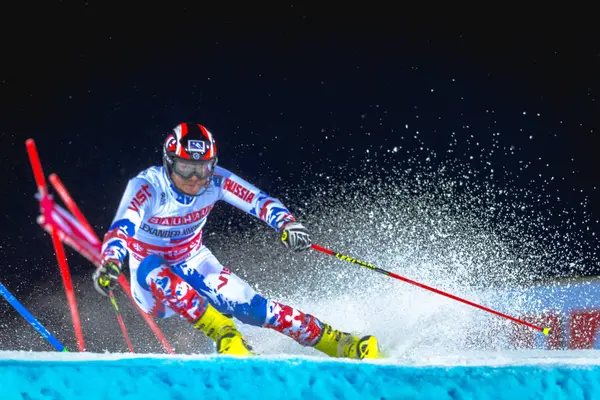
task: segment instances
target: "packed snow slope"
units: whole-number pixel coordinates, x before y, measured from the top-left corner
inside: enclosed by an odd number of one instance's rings
[[[544,352],[545,351],[483,353],[459,356],[372,362],[349,362],[309,356],[268,356],[249,359],[237,359],[232,357],[131,355],[76,353],[70,354],[48,353],[0,352],[0,391],[2,400],[31,399],[182,399],[195,398],[226,399],[424,399],[571,399],[600,399],[600,358],[592,351],[580,351]]]

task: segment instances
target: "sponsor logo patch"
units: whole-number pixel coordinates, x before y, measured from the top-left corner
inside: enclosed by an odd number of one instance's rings
[[[206,144],[204,141],[198,140],[189,140],[188,143],[188,151],[193,153],[196,152],[198,153],[205,154],[207,149],[206,148]]]

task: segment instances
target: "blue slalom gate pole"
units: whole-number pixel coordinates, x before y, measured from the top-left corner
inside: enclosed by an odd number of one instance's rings
[[[66,352],[69,350],[59,342],[37,319],[27,310],[5,286],[0,281],[0,295],[6,299],[10,305],[12,305],[24,318],[31,326],[39,332],[41,336],[47,340],[58,352]]]

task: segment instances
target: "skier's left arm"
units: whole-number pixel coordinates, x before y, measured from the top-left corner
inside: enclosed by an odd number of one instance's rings
[[[308,249],[311,243],[310,237],[307,229],[297,221],[285,205],[279,200],[267,194],[248,182],[231,172],[220,169],[219,174],[217,178],[220,184],[220,199],[249,214],[265,222],[280,234],[281,232],[281,241],[284,246],[295,251],[300,251]]]

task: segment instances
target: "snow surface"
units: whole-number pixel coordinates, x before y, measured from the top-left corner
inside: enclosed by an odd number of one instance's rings
[[[23,399],[182,399],[203,397],[214,399],[513,399],[600,399],[600,356],[596,350],[568,351],[532,351],[477,352],[433,357],[379,360],[370,362],[342,360],[308,356],[272,355],[243,359],[222,356],[194,355],[115,354],[28,352],[0,352],[0,390],[2,400]]]

